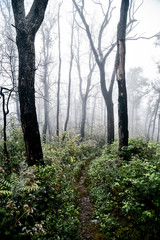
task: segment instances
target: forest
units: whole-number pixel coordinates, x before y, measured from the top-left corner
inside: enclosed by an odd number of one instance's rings
[[[160,8],[160,0],[153,0],[153,4],[147,0],[33,0],[0,0],[0,7],[0,123],[0,240],[134,240],[160,240],[160,90],[159,78],[160,72],[160,31],[156,17]],[[149,10],[153,18],[147,22]]]

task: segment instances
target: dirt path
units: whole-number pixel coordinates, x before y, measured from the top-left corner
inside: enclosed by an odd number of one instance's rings
[[[80,213],[79,222],[80,220],[79,229],[79,239],[82,240],[98,240],[102,239],[102,238],[98,232],[98,221],[92,218],[93,212],[93,204],[90,200],[89,194],[87,190],[87,188],[85,184],[85,181],[87,174],[88,167],[85,167],[87,168],[83,170],[82,173],[80,180],[78,184],[78,190],[80,194],[79,205],[80,203]]]

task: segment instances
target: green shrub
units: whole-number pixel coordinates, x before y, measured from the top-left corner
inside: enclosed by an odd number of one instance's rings
[[[0,194],[4,193],[0,197],[0,235],[2,240],[9,239],[15,240],[19,239],[28,240],[41,239],[46,240],[50,239],[55,240],[61,239],[62,240],[74,240],[79,239],[77,235],[79,207],[77,201],[77,193],[75,188],[75,184],[85,163],[91,159],[96,153],[96,147],[95,142],[81,143],[79,140],[79,136],[71,139],[67,138],[63,141],[59,141],[48,144],[43,144],[43,149],[45,161],[45,168],[35,166],[29,167],[20,155],[20,152],[23,151],[22,145],[19,143],[15,146],[9,143],[8,147],[15,149],[16,153],[13,159],[20,158],[20,162],[15,165],[14,164],[15,170],[13,170],[8,175],[3,168],[0,168],[0,175],[2,175],[5,180],[0,183]],[[13,133],[15,134],[14,139],[20,134],[14,130]],[[5,195],[4,191],[8,191]]]
[[[90,186],[90,193],[92,198],[95,203],[95,216],[99,219],[102,230],[106,233],[106,239],[127,240],[152,239],[159,239],[160,229],[159,231],[160,211],[160,194],[159,190],[160,186],[160,145],[155,143],[148,143],[141,139],[136,140],[130,140],[128,151],[130,155],[130,161],[122,161],[120,157],[119,157],[115,148],[116,143],[110,146],[106,146],[101,157],[93,161],[90,167],[88,175]]]
[[[15,119],[11,119],[7,127],[7,148],[9,156],[9,157],[10,158],[6,159],[3,153],[3,147],[4,143],[2,139],[2,141],[0,141],[0,166],[3,167],[6,173],[14,171],[18,171],[20,163],[25,160],[25,148],[23,136],[22,131],[21,131],[19,126],[17,126],[14,120]],[[3,139],[2,132],[1,133],[0,138]]]

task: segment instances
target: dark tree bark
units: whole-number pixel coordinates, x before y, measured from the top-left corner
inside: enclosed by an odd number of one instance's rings
[[[34,86],[35,78],[35,70],[36,72],[35,63],[35,48],[34,44],[35,40],[35,36],[44,18],[45,11],[49,0],[34,0],[30,10],[27,16],[25,14],[24,0],[12,0],[12,6],[14,14],[15,22],[15,26],[17,35],[16,40],[19,56],[19,74],[18,78],[19,82],[19,96],[21,116],[22,127],[24,135],[24,138],[26,149],[28,165],[33,165],[38,163],[44,164],[43,159],[42,147],[41,146],[39,129],[37,119],[35,103],[35,90]]]
[[[116,72],[118,87],[118,106],[119,126],[119,151],[120,149],[121,151],[124,146],[128,146],[128,121],[127,100],[126,82],[125,77],[125,56],[126,48],[125,46],[126,30],[127,16],[129,4],[129,0],[122,0],[121,5],[120,15],[120,19],[117,30],[117,57]]]
[[[3,120],[3,139],[4,145],[3,143],[4,147],[3,146],[4,157],[8,160],[9,158],[9,154],[7,148],[7,135],[6,131],[7,127],[7,116],[9,112],[9,102],[11,95],[13,91],[13,89],[10,89],[1,87],[0,90],[0,96],[2,96],[2,104]],[[9,93],[7,98],[7,102],[5,99],[5,95],[8,91]],[[6,92],[3,91],[5,90]]]

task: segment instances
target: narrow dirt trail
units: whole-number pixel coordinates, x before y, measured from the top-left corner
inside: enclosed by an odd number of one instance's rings
[[[77,186],[80,194],[79,202],[80,206],[79,228],[79,239],[82,240],[98,240],[102,239],[102,237],[98,231],[98,221],[92,218],[93,214],[94,205],[93,204],[90,200],[89,194],[87,188],[85,184],[85,180],[87,176],[88,166],[82,171],[82,173],[81,177]]]

